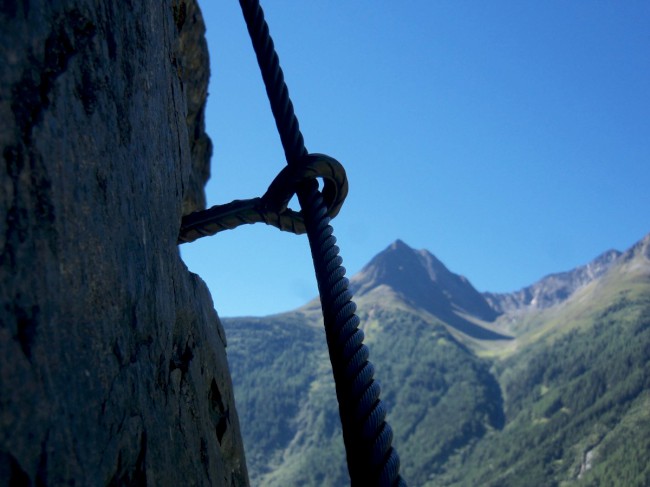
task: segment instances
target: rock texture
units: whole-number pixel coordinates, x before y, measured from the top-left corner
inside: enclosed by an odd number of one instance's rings
[[[210,175],[210,160],[212,153],[212,146],[210,138],[205,132],[205,106],[207,95],[207,90],[210,73],[207,46],[205,38],[205,26],[197,2],[193,1],[176,3],[173,6],[175,21],[180,33],[176,52],[178,57],[176,62],[186,94],[187,112],[186,121],[191,153],[192,167],[183,200],[183,215],[205,208],[206,202],[204,192],[204,187]]]
[[[210,143],[202,128],[208,70],[202,18],[194,0],[152,0],[113,2],[31,0],[0,3],[0,143],[3,163],[0,167],[0,433],[0,485],[248,485],[247,474],[226,357],[224,333],[204,282],[190,273],[180,259],[176,241],[182,214],[203,205],[203,183],[207,177]]]

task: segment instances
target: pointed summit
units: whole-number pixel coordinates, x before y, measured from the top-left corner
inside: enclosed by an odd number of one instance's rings
[[[471,325],[462,319],[461,315],[469,315],[485,321],[493,321],[497,314],[482,296],[465,277],[457,275],[448,270],[444,264],[426,250],[414,250],[401,240],[397,240],[377,255],[356,275],[351,278],[351,286],[357,296],[363,296],[382,286],[390,288],[406,302],[415,307],[423,309],[458,328],[470,335],[475,334],[467,328]]]
[[[403,294],[411,294],[412,283],[425,282],[428,278],[417,252],[400,240],[396,240],[383,251],[374,257],[357,275],[352,278],[352,282],[355,289],[355,294],[362,295],[381,285],[386,285]]]
[[[413,249],[400,239],[396,239],[386,250],[394,250],[413,251]]]

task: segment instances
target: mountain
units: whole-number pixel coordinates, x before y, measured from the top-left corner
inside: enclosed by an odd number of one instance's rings
[[[407,303],[409,307],[422,309],[468,336],[479,339],[507,339],[507,336],[497,333],[477,323],[477,321],[493,322],[499,314],[471,284],[468,279],[451,272],[432,254],[424,250],[415,251],[399,239],[386,249],[375,257],[356,275],[351,278],[351,289],[358,298],[373,297],[387,290],[398,295],[400,300]]]
[[[650,234],[649,234],[634,245],[618,259],[619,266],[626,267],[627,272],[630,274],[634,274],[647,275],[650,270]]]
[[[399,239],[375,257],[356,275],[351,280],[351,288],[356,295],[362,296],[371,292],[381,286],[388,286],[394,291],[401,294],[402,298],[415,306],[421,307],[439,316],[455,312],[469,314],[486,321],[493,321],[498,315],[482,295],[472,286],[468,279],[451,272],[433,255],[425,250],[415,251]]]
[[[361,323],[382,388],[404,476],[410,485],[474,486],[650,485],[650,234],[624,253],[610,250],[589,264],[568,272],[553,274],[522,290],[509,294],[478,293],[467,279],[450,271],[430,252],[412,249],[399,239],[375,257],[351,281]],[[252,485],[268,486],[309,485],[340,486],[348,483],[334,390],[317,300],[295,311],[262,318],[225,319],[229,358]]]
[[[304,485],[342,486],[348,481],[334,388],[321,322],[309,320],[310,312],[297,312],[265,318],[241,318],[227,321],[229,359],[252,485],[279,486]],[[442,323],[427,319],[419,312],[391,306],[358,312],[383,390],[382,398],[393,414],[388,418],[395,431],[403,467],[414,486],[427,480],[430,471],[420,467],[439,468],[458,446],[468,444],[492,430],[504,426],[503,400],[499,385],[489,370],[489,362],[478,357],[456,339]]]

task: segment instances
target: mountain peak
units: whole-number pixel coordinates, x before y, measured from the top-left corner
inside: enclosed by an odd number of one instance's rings
[[[412,251],[414,250],[403,241],[401,239],[397,239],[385,250],[397,250]]]
[[[358,274],[352,278],[352,284],[356,289],[355,294],[362,295],[383,284],[388,285],[396,290],[405,293],[409,281],[426,279],[426,274],[418,257],[418,253],[404,242],[398,239],[377,255]]]
[[[374,257],[371,261],[378,259],[381,261],[389,261],[398,260],[406,262],[412,259],[417,258],[417,254],[421,252],[411,247],[401,239],[398,239],[393,242],[381,252]]]
[[[492,321],[497,315],[480,293],[476,290],[466,278],[452,273],[432,254],[425,250],[415,250],[401,240],[396,240],[383,251],[378,254],[356,275],[351,278],[351,286],[357,296],[362,296],[383,285],[389,287],[411,305],[424,309],[448,322],[460,313],[471,315],[483,320]]]
[[[618,261],[623,272],[629,275],[635,274],[637,275],[650,276],[650,234],[648,234],[619,256]]]

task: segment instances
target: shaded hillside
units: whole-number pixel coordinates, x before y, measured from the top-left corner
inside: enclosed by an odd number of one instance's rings
[[[237,405],[247,451],[247,459],[252,485],[259,485],[260,477],[275,468],[302,427],[298,421],[302,406],[308,402],[311,384],[319,378],[324,384],[331,374],[325,366],[327,359],[324,341],[324,332],[317,326],[306,325],[303,314],[289,314],[261,319],[254,318],[226,319],[228,339],[228,357],[236,393]],[[333,395],[327,407],[337,416],[336,402]]]
[[[383,396],[390,411],[389,420],[395,432],[394,444],[400,455],[404,477],[413,485],[421,485],[430,476],[441,469],[451,454],[461,447],[473,444],[489,431],[501,429],[504,425],[503,401],[499,384],[489,369],[489,363],[476,357],[470,350],[455,340],[442,324],[425,320],[418,314],[387,309],[376,309],[371,319],[363,314],[364,328],[381,383],[385,384]]]

